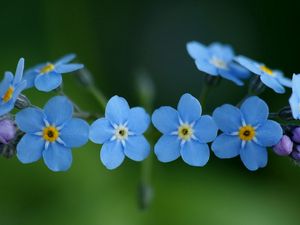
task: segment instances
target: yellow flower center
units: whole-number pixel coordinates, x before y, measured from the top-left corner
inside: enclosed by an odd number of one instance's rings
[[[261,65],[263,66],[260,66],[260,69],[264,72],[271,76],[274,76],[274,74],[272,70],[266,66],[265,65]]]
[[[178,129],[178,134],[181,139],[186,141],[190,139],[191,138],[193,134],[193,130],[191,126],[187,124],[182,124]]]
[[[255,131],[255,127],[254,129],[251,125],[248,125],[241,127],[238,133],[240,139],[244,141],[251,141],[255,136],[256,132]]]
[[[14,88],[13,87],[9,87],[5,94],[4,94],[2,98],[4,102],[8,102],[12,97],[14,92]]]
[[[46,127],[45,127],[43,131],[43,136],[44,140],[49,141],[47,142],[52,142],[56,141],[59,136],[59,132],[56,127],[50,126]]]
[[[55,68],[55,66],[53,64],[49,63],[48,64],[44,66],[44,67],[40,69],[40,73],[45,74],[50,72],[54,70]]]

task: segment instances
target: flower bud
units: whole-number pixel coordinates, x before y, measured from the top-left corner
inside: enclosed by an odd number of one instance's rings
[[[21,94],[20,94],[17,99],[15,103],[15,107],[18,109],[23,109],[31,106],[31,102],[29,100],[25,95]]]
[[[297,161],[299,161],[300,159],[300,152],[298,151],[293,151],[291,154],[291,158]]]
[[[263,81],[261,81],[259,76],[255,76],[250,80],[249,87],[249,93],[252,93],[254,95],[258,95],[262,93],[264,91],[266,86],[261,82]]]
[[[16,128],[13,121],[9,119],[3,119],[1,120],[0,121],[0,143],[4,144],[8,144],[9,142],[15,138],[16,132]]]
[[[278,155],[282,156],[286,156],[290,155],[293,149],[293,143],[290,138],[286,135],[283,135],[283,136],[278,144],[273,147],[274,152]]]
[[[280,110],[278,114],[280,118],[284,120],[289,121],[294,119],[292,113],[290,106],[286,106],[284,107]]]
[[[300,143],[300,127],[297,127],[293,129],[292,132],[292,140],[297,143]]]

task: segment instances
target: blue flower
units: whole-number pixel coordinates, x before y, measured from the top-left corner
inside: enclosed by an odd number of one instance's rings
[[[298,74],[299,75],[294,74],[293,76],[292,83],[292,94],[289,100],[290,106],[292,110],[292,114],[294,119],[300,119],[300,88],[299,90],[300,84],[300,75]]]
[[[212,145],[212,149],[216,156],[220,158],[231,158],[240,155],[242,161],[249,170],[253,171],[266,166],[268,157],[267,154],[267,147],[274,146],[280,141],[283,132],[281,127],[276,121],[268,120],[269,110],[267,104],[258,97],[254,96],[247,99],[242,105],[240,109],[228,104],[226,104],[216,109],[213,114],[213,117],[222,133],[216,138]]]
[[[231,81],[240,86],[243,85],[243,79],[247,79],[251,73],[245,69],[234,62],[233,61],[234,57],[235,57],[233,49],[228,45],[223,45],[219,43],[213,43],[207,47],[195,41],[191,42],[187,43],[187,50],[189,54],[195,61],[196,65],[199,70],[208,74],[212,76],[220,76]]]
[[[87,143],[89,131],[89,125],[83,120],[76,118],[72,118],[73,110],[73,105],[66,97],[58,96],[49,100],[43,110],[36,108],[27,108],[21,111],[16,114],[16,122],[18,126],[25,134],[17,145],[17,158],[23,163],[31,163],[36,161],[43,157],[45,163],[50,170],[55,171],[65,171],[70,168],[72,161],[72,157],[71,148],[79,147]]]
[[[260,76],[260,80],[267,86],[272,89],[277,93],[282,93],[286,92],[284,86],[289,87],[291,87],[291,80],[285,77],[284,76],[282,72],[278,70],[272,70],[265,65],[265,64],[257,62],[244,56],[237,56],[235,60],[241,65],[253,73],[259,76]]]
[[[105,118],[100,118],[93,123],[90,128],[90,134],[89,136],[91,141],[98,144],[103,144],[100,153],[100,159],[107,169],[114,169],[121,165],[125,158],[125,156],[135,161],[142,161],[150,154],[150,145],[143,135],[143,134],[147,129],[150,123],[150,118],[143,108],[139,107],[130,108],[127,102],[123,97],[115,96],[108,101],[105,112]]]
[[[63,57],[54,63],[50,63],[50,62],[38,65],[35,67],[25,72],[24,78],[27,82],[27,88],[30,88],[34,86],[39,90],[41,91],[48,92],[53,90],[57,88],[61,85],[62,81],[62,74],[64,73],[68,73],[73,72],[84,67],[83,66],[82,64],[78,64],[68,63],[76,57],[75,54],[70,54]]]
[[[201,116],[202,110],[201,106],[198,100],[189,94],[184,94],[181,98],[176,109],[168,106],[160,107],[159,109],[155,110],[152,116],[152,121],[155,127],[163,134],[156,144],[154,148],[155,153],[159,161],[164,162],[169,162],[175,160],[181,156],[186,163],[193,166],[203,166],[209,161],[210,152],[207,143],[213,141],[217,134],[217,126],[211,117],[206,115]]]
[[[22,80],[24,65],[24,60],[25,59],[21,58],[18,63],[17,68],[15,73],[15,77],[11,72],[5,72],[4,78],[0,84],[0,94],[1,98],[0,107],[0,116],[5,114],[11,111],[14,107],[14,105],[20,93],[25,89],[26,85],[26,81]]]

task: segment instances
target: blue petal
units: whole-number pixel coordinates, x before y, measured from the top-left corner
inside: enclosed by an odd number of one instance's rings
[[[53,71],[45,74],[41,74],[36,77],[34,83],[37,89],[41,91],[48,92],[53,90],[59,87],[62,82],[62,75],[57,73]]]
[[[128,120],[128,129],[136,134],[141,134],[145,132],[149,126],[150,122],[150,117],[143,108],[139,107],[135,107],[130,109]]]
[[[210,154],[209,148],[207,144],[203,144],[198,142],[198,141],[191,140],[191,141],[186,142],[183,146],[181,150],[181,156],[184,161],[188,164],[192,166],[196,166],[201,167],[205,165],[208,162]]]
[[[257,143],[262,146],[267,147],[273,146],[277,144],[279,142],[283,135],[283,132],[281,126],[276,122],[271,120],[267,120],[267,121],[257,128],[256,133]]]
[[[222,159],[227,158],[231,158],[235,157],[240,154],[240,150],[242,145],[241,140],[236,136],[224,134],[221,134],[216,138],[211,147],[213,149],[212,150],[216,156]]]
[[[195,41],[191,41],[193,42],[188,42],[186,46],[188,52],[191,57],[196,60],[196,59],[201,58],[208,58],[209,56],[208,52],[207,47],[200,43]]]
[[[253,142],[247,142],[245,147],[241,149],[240,156],[242,161],[247,168],[248,169],[252,171],[254,171],[258,169],[258,168],[262,168],[266,166],[267,165],[268,157],[266,148],[258,145]]]
[[[27,84],[26,89],[30,88],[34,86],[34,82],[36,78],[39,73],[40,68],[41,68],[46,65],[44,64],[40,64],[30,69],[25,71],[23,78],[23,80],[26,80]]]
[[[87,143],[89,135],[89,125],[84,120],[76,118],[72,118],[69,122],[66,123],[60,132],[60,137],[66,145],[66,146],[71,148],[75,147],[79,147]]]
[[[65,97],[63,96],[57,96],[52,98],[51,98],[47,103],[44,108],[44,112],[46,116],[48,122],[52,125],[60,126],[61,125],[66,122],[72,118],[73,110],[73,106],[71,102]]]
[[[195,62],[198,69],[199,70],[213,76],[217,76],[218,74],[218,69],[213,65],[206,59],[202,59],[200,58],[195,61]]]
[[[108,101],[105,112],[105,117],[113,124],[118,124],[116,125],[123,124],[128,120],[130,110],[129,106],[127,102],[124,98],[118,96],[114,96]]]
[[[180,141],[177,136],[165,135],[163,135],[154,146],[154,151],[159,161],[164,162],[170,162],[176,160],[180,155]]]
[[[164,106],[154,111],[154,112],[152,116],[152,122],[153,124],[161,133],[166,134],[170,134],[175,131],[177,131],[179,124],[179,120],[177,111],[173,108],[168,106]]]
[[[74,59],[75,59],[76,55],[72,53],[70,54],[68,54],[64,56],[55,62],[55,65],[65,64],[68,63]]]
[[[98,144],[102,144],[107,141],[111,139],[114,134],[114,129],[109,121],[110,120],[108,120],[104,118],[101,118],[92,123],[91,127],[90,125],[90,130],[89,137],[91,141]]]
[[[19,160],[23,163],[30,163],[34,162],[38,160],[42,157],[42,153],[44,149],[45,143],[45,142],[41,136],[33,135],[29,134],[25,134],[20,141],[17,146],[17,156]]]
[[[294,119],[300,119],[300,100],[298,96],[294,93],[293,93],[289,99],[289,103],[292,110],[292,114]]]
[[[55,66],[55,70],[56,72],[61,74],[64,73],[68,73],[73,72],[77,70],[81,69],[85,66],[82,64],[63,64],[61,65],[57,65]]]
[[[248,79],[251,75],[250,71],[239,65],[235,63],[230,63],[229,66],[230,69],[234,75],[236,77],[240,79]]]
[[[300,85],[300,74],[296,75],[297,74],[294,74],[292,80],[292,92],[298,96],[299,99],[300,97],[300,87],[299,89]]]
[[[0,106],[0,116],[1,116],[10,112],[14,107],[14,102],[12,101],[10,101],[1,105]]]
[[[126,142],[126,145],[124,151],[125,155],[129,158],[135,161],[141,161],[145,159],[146,159],[150,152],[150,146],[148,142],[143,135],[138,135],[136,136],[129,136]]]
[[[4,78],[0,84],[0,97],[1,97],[6,93],[12,82],[14,78],[13,74],[10,72],[5,72],[4,77]]]
[[[106,142],[102,147],[100,154],[100,158],[102,162],[106,168],[111,170],[116,168],[121,165],[124,160],[125,157],[121,142],[115,141],[111,141],[113,142]]]
[[[14,85],[20,82],[22,79],[24,68],[24,58],[20,58],[20,59],[17,66],[14,79],[13,83]]]
[[[18,126],[23,132],[32,133],[38,132],[42,131],[42,130],[44,126],[44,122],[45,116],[42,110],[35,108],[25,108],[16,114],[16,122]]]
[[[214,140],[216,138],[218,129],[216,124],[212,117],[207,115],[203,115],[205,116],[201,116],[200,118],[196,123],[194,127],[195,132],[195,136],[196,136],[199,142],[204,143],[210,142]]]
[[[27,82],[26,81],[22,81],[18,83],[16,87],[15,85],[15,88],[12,99],[13,103],[15,103],[15,102],[19,96],[22,91],[26,88],[27,84]]]
[[[242,81],[234,75],[234,71],[230,70],[227,70],[219,69],[219,73],[221,76],[222,77],[233,82],[237,85],[239,86],[243,86],[244,84],[244,82]]]
[[[225,45],[218,43],[213,43],[208,46],[209,50],[212,54],[213,55],[220,59],[221,59],[227,62],[231,61],[233,59],[234,55],[233,49],[229,45]]]
[[[189,94],[184,94],[180,99],[180,100],[177,107],[178,112],[182,122],[187,123],[191,123],[195,121],[200,118],[202,112],[202,108],[199,102],[196,98]]]
[[[280,93],[281,94],[285,92],[285,90],[283,86],[278,82],[276,78],[275,78],[270,75],[262,75],[260,78],[263,83],[267,86],[272,89],[277,93]]]
[[[262,71],[260,69],[259,63],[251,59],[244,56],[237,56],[235,59],[235,61],[253,73],[257,75],[261,75]]]
[[[213,113],[213,118],[215,121],[219,129],[226,133],[230,133],[238,131],[242,124],[242,117],[241,113],[239,109],[233,106],[228,104],[225,104],[220,107],[216,108]]]
[[[282,84],[282,85],[287,87],[292,88],[292,80],[288,78],[284,77],[283,73],[281,71],[277,70],[275,71],[273,71],[276,76],[276,77],[280,84]]]
[[[245,100],[240,109],[243,115],[243,117],[245,120],[246,124],[254,126],[258,125],[258,124],[266,121],[268,117],[269,113],[268,105],[261,99],[255,96],[251,97],[250,97]]]
[[[55,172],[61,171],[65,171],[69,169],[72,163],[72,156],[71,149],[64,146],[56,142],[52,142],[54,143],[50,143],[47,149],[43,151],[43,158],[45,163],[49,169]]]

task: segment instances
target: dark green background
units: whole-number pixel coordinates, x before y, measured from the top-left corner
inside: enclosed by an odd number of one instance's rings
[[[132,106],[139,104],[135,81],[138,71],[145,71],[151,76],[156,87],[155,107],[162,105],[175,105],[182,94],[188,92],[196,96],[200,94],[203,74],[197,71],[192,61],[186,53],[185,47],[186,41],[197,40],[207,44],[216,40],[233,45],[236,51],[267,63],[272,68],[281,68],[290,78],[293,72],[300,72],[299,55],[300,50],[299,37],[299,4],[295,1],[263,1],[259,0],[245,1],[198,1],[122,0],[116,1],[103,0],[60,1],[9,0],[1,1],[0,14],[0,66],[2,73],[6,70],[14,70],[19,57],[25,57],[27,68],[45,60],[53,60],[69,52],[77,52],[78,58],[94,75],[98,86],[109,97],[116,94],[126,97]],[[64,173],[53,173],[46,168],[42,161],[28,165],[23,165],[15,158],[9,160],[0,158],[0,225],[63,225],[67,224],[110,225],[176,225],[199,224],[260,225],[299,224],[300,199],[299,195],[300,179],[300,168],[294,165],[289,159],[276,156],[270,150],[268,167],[255,172],[250,172],[245,169],[239,159],[220,160],[213,156],[204,168],[189,167],[180,160],[173,163],[164,164],[154,160],[152,178],[155,195],[149,210],[142,212],[137,207],[136,200],[141,164],[127,160],[121,167],[113,171],[106,170],[99,160],[99,146],[89,143],[86,147],[74,150],[74,161],[71,169]],[[209,110],[226,102],[237,103],[246,92],[246,88],[238,88],[226,80],[208,96]],[[66,92],[86,110],[94,111],[101,110],[93,97],[76,83],[71,74],[64,77]],[[268,89],[262,96],[269,104],[271,110],[275,111],[286,104],[291,91],[284,95],[278,95]],[[51,95],[35,91],[27,91],[33,103],[42,106]]]

